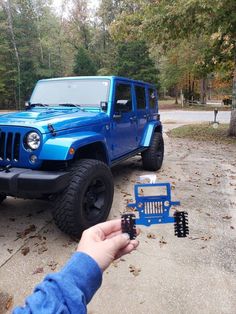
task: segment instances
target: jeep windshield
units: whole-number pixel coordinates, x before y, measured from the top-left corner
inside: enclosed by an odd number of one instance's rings
[[[108,102],[110,84],[110,80],[92,79],[60,79],[56,80],[51,80],[39,81],[36,86],[29,103],[33,106],[43,105],[46,106],[59,106],[83,108],[90,107],[100,107],[101,102]]]

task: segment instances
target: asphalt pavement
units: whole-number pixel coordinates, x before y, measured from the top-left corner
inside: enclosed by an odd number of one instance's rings
[[[206,122],[210,122],[214,121],[214,110],[210,111],[196,111],[176,110],[162,110],[160,111],[161,117],[161,121],[165,123],[165,122],[172,123],[170,122],[176,123],[174,122],[183,123],[195,123]],[[229,111],[218,111],[216,122],[217,121],[220,123],[229,123],[230,121],[230,116],[231,112]]]

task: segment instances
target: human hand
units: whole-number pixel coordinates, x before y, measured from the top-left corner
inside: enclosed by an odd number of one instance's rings
[[[113,220],[98,224],[84,231],[82,235],[81,239],[78,245],[77,251],[85,253],[94,259],[98,264],[102,271],[103,271],[116,259],[135,250],[140,243],[136,240],[130,240],[129,235],[122,233],[121,228],[121,219],[117,220]],[[139,228],[136,233],[139,234]]]

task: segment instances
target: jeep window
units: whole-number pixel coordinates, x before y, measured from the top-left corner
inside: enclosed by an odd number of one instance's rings
[[[145,88],[140,86],[135,86],[136,100],[137,105],[137,109],[146,109],[146,103]]]
[[[156,93],[154,89],[149,89],[149,108],[152,109],[156,109]]]
[[[115,102],[115,107],[114,111],[116,114],[120,114],[123,112],[128,112],[132,111],[132,100],[131,85],[129,84],[124,84],[118,83],[117,85],[116,83]]]
[[[54,80],[42,81],[37,84],[30,101],[32,105],[33,104],[45,104],[51,106],[56,106],[66,104],[75,105],[83,107],[100,107],[100,102],[108,102],[110,84],[110,80],[99,80],[93,79],[87,80],[77,79],[66,79],[64,80]]]

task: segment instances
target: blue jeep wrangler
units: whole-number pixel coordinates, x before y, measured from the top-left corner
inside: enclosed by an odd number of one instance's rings
[[[24,198],[47,198],[52,199],[54,204],[53,215],[57,226],[63,231],[72,235],[79,236],[84,229],[107,219],[112,205],[114,189],[113,179],[110,168],[128,158],[141,153],[144,169],[156,171],[161,167],[164,153],[164,144],[162,134],[162,127],[158,113],[157,94],[155,87],[147,83],[127,79],[119,77],[72,77],[40,80],[37,84],[25,111],[7,114],[0,116],[0,203],[8,196]]]

